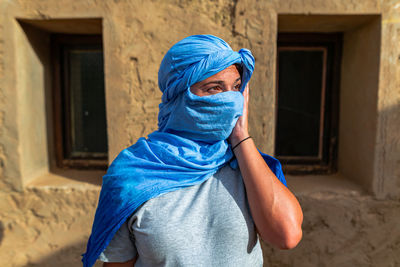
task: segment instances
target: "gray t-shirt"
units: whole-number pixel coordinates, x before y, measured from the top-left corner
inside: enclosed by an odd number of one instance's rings
[[[216,174],[201,184],[188,187],[164,194],[148,201],[138,208],[122,227],[118,231],[108,246],[98,259],[105,262],[124,262],[132,259],[138,255],[135,267],[174,266],[208,266],[251,267],[262,266],[262,251],[248,205],[245,189],[240,171],[224,166]]]

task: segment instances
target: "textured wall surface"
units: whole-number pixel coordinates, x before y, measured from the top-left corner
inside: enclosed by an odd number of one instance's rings
[[[32,39],[28,38],[18,19],[40,20],[101,18],[104,45],[106,100],[110,163],[120,151],[157,128],[157,115],[161,94],[158,89],[157,76],[158,67],[164,54],[172,44],[189,35],[207,33],[217,35],[229,42],[235,50],[245,47],[251,49],[256,59],[256,68],[251,84],[250,130],[260,148],[267,153],[273,153],[275,114],[275,75],[276,37],[278,30],[278,15],[283,14],[312,15],[376,15],[379,19],[380,41],[378,83],[376,90],[376,131],[368,136],[377,136],[368,151],[373,154],[372,174],[367,177],[347,177],[343,173],[334,177],[289,177],[289,186],[299,198],[304,212],[304,238],[297,248],[289,251],[280,251],[264,245],[265,266],[400,266],[400,150],[400,1],[396,0],[275,0],[267,1],[245,0],[204,0],[200,1],[182,0],[154,1],[124,0],[105,1],[89,0],[76,1],[68,0],[10,0],[0,2],[0,266],[80,266],[80,256],[84,251],[91,226],[101,183],[101,174],[63,171],[51,176],[53,158],[32,159],[26,156],[28,151],[35,156],[30,140],[29,127],[35,127],[33,122],[40,119],[40,127],[33,129],[36,136],[50,138],[48,129],[51,125],[46,114],[28,114],[24,92],[32,93],[32,99],[47,98],[46,87],[49,66],[42,56],[49,44],[42,38],[44,48],[36,49]],[[321,29],[327,28],[356,33],[351,20],[341,20],[331,27],[320,25]],[[28,60],[22,76],[17,61],[28,52],[39,60]],[[41,142],[34,143],[36,149],[50,152],[41,154],[51,158],[51,143]],[[29,75],[43,71],[45,77],[38,75],[31,79],[33,84],[27,83]],[[50,34],[45,29],[37,29],[44,38]],[[362,181],[347,187],[347,181]],[[319,29],[318,24],[313,24],[312,29]],[[339,184],[340,190],[334,188],[333,184]]]
[[[89,234],[87,230],[91,228],[91,222],[97,202],[98,190],[82,189],[78,190],[74,189],[43,189],[39,190],[31,189],[22,193],[0,194],[1,223],[0,228],[2,240],[0,244],[1,252],[0,265],[5,266],[79,266],[82,252]]]

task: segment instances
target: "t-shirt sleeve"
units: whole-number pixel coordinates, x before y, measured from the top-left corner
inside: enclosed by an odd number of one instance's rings
[[[104,251],[99,256],[98,260],[105,262],[125,262],[131,260],[135,258],[137,254],[137,250],[134,243],[133,234],[129,231],[129,227],[127,222],[125,222],[116,233],[111,241]]]

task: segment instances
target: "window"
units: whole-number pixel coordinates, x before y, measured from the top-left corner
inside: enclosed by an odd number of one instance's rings
[[[57,166],[63,168],[96,168],[105,169],[107,165],[107,131],[105,105],[104,74],[103,65],[103,53],[101,35],[69,35],[53,34],[51,38],[52,44],[54,109],[55,143]]]
[[[337,139],[338,133],[338,102],[340,63],[342,38],[340,34],[315,34],[283,33],[278,35],[277,82],[277,120],[275,147],[275,155],[282,161],[285,172],[293,174],[322,173],[334,173],[336,169]]]

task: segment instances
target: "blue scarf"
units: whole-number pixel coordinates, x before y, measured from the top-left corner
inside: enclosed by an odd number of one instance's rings
[[[229,163],[234,168],[239,167],[227,140],[243,110],[243,90],[250,79],[254,69],[254,58],[249,50],[243,48],[238,52],[233,51],[225,41],[212,35],[194,35],[181,40],[168,51],[161,64],[159,72],[159,87],[163,93],[159,114],[158,131],[151,133],[147,138],[139,138],[135,144],[121,151],[108,169],[107,174],[103,176],[103,182],[91,234],[82,260],[84,267],[92,266],[100,254],[107,246],[116,232],[131,214],[143,203],[162,194],[200,183],[209,178],[222,167]],[[190,93],[190,86],[215,74],[236,63],[243,67],[241,92],[227,92],[201,97]],[[286,184],[279,161],[272,157],[261,153],[267,164],[282,183]]]

